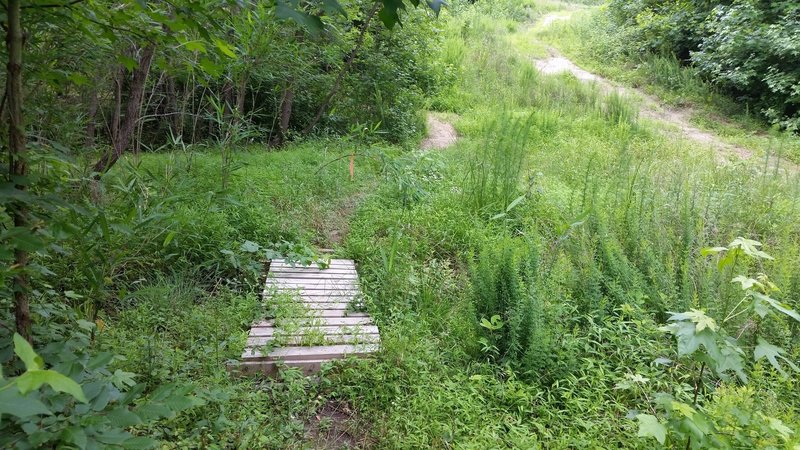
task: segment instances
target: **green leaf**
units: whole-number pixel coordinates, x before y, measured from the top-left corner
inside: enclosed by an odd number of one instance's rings
[[[14,352],[23,362],[25,364],[26,370],[38,370],[44,368],[44,361],[40,356],[36,354],[29,342],[16,332],[13,337],[14,347]]]
[[[749,256],[762,259],[774,260],[773,257],[764,252],[759,249],[762,245],[759,241],[752,240],[741,237],[739,237],[729,244],[728,248],[740,248],[743,252]]]
[[[696,410],[691,406],[685,403],[677,401],[673,401],[671,404],[672,410],[678,412],[685,417],[690,419],[696,414]]]
[[[50,415],[52,414],[48,407],[40,401],[31,395],[27,396],[21,395],[17,389],[8,388],[0,391],[0,415],[12,415],[23,419],[31,416],[40,415]]]
[[[222,67],[211,60],[207,58],[201,58],[198,63],[202,71],[209,75],[214,76],[218,76],[222,74]]]
[[[151,438],[138,436],[139,437],[134,437],[127,440],[122,443],[121,446],[126,449],[132,449],[136,450],[143,449],[150,449],[156,447],[159,442]]]
[[[205,45],[202,41],[198,40],[194,40],[192,41],[188,41],[183,44],[185,48],[189,51],[193,52],[208,53]]]
[[[88,441],[87,436],[85,432],[82,428],[76,427],[72,427],[65,429],[62,435],[62,439],[67,442],[75,444],[78,448],[82,450],[86,448]]]
[[[780,302],[766,295],[752,291],[750,293],[755,299],[754,308],[757,314],[762,317],[765,317],[769,310],[766,305],[768,305],[799,322],[800,322],[800,315],[793,309],[787,305]]]
[[[731,280],[732,284],[737,282],[741,284],[742,290],[746,290],[750,289],[754,286],[763,287],[763,284],[757,280],[740,275]]]
[[[143,421],[147,421],[159,419],[165,417],[169,417],[174,413],[169,408],[163,405],[157,404],[143,404],[134,411]]]
[[[97,433],[96,437],[97,441],[105,444],[114,445],[119,445],[131,439],[133,435],[123,430],[113,429],[109,429],[101,432]]]
[[[129,72],[137,67],[138,67],[138,61],[128,56],[124,55],[118,55],[117,58],[119,63],[123,65]]]
[[[113,410],[107,414],[108,420],[115,426],[125,428],[141,424],[143,420],[138,415],[132,412],[126,407],[121,407]]]
[[[779,434],[784,440],[788,440],[794,432],[793,430],[784,424],[781,420],[776,418],[769,417],[767,418],[769,425],[769,427],[773,430],[779,433]]]
[[[117,369],[111,377],[111,381],[117,388],[122,389],[126,387],[130,387],[135,386],[136,382],[134,378],[136,375],[135,373],[127,372]]]
[[[235,51],[235,47],[219,39],[215,39],[214,42],[217,47],[222,53],[231,58],[238,58]]]
[[[69,394],[79,401],[86,404],[87,400],[80,386],[73,380],[60,373],[53,370],[29,370],[17,378],[17,385],[20,391],[23,395],[40,387],[44,384],[48,385],[55,391]]]
[[[322,22],[318,17],[310,15],[303,11],[301,11],[297,1],[277,0],[275,8],[275,14],[279,19],[292,20],[304,28],[311,33],[315,34],[322,30],[323,26]]]
[[[402,25],[399,16],[399,9],[405,9],[405,6],[402,0],[383,0],[383,6],[378,14],[381,20],[387,28],[392,29],[396,23]]]
[[[718,327],[714,319],[706,315],[702,310],[690,309],[690,311],[674,314],[667,320],[672,321],[690,321],[695,323],[696,331],[700,332],[707,328],[713,331],[717,331]]]
[[[322,5],[323,3],[323,10],[329,15],[335,15],[337,14],[343,17],[347,17],[347,13],[337,0],[323,0]]]
[[[255,253],[259,251],[260,247],[258,244],[252,241],[247,240],[240,246],[240,250],[244,252],[251,253]]]
[[[65,297],[69,298],[70,299],[75,299],[75,300],[83,298],[83,296],[71,290],[68,290],[64,292]]]
[[[784,356],[785,351],[781,348],[774,345],[770,344],[762,338],[758,338],[758,344],[754,350],[754,357],[756,361],[758,361],[766,357],[770,364],[783,375],[787,377],[787,373],[783,369],[778,359],[779,358],[785,361],[794,371],[798,372],[800,370],[797,366]]]
[[[659,422],[655,416],[644,414],[638,414],[636,417],[639,422],[638,437],[653,437],[661,444],[665,444],[667,429]]]
[[[526,195],[521,195],[510,203],[507,207],[506,209],[506,213],[510,212],[513,209],[526,198]]]
[[[716,255],[717,254],[724,251],[726,251],[729,249],[726,247],[705,247],[707,248],[702,248],[700,252],[702,256]]]
[[[174,238],[177,232],[173,230],[167,234],[162,245],[162,247],[166,247],[171,243]]]

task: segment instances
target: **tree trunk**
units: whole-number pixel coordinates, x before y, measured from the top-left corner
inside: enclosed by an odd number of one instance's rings
[[[379,10],[382,4],[381,2],[376,2],[373,7],[369,12],[365,20],[362,25],[356,44],[348,55],[343,66],[336,79],[333,86],[323,101],[314,117],[311,121],[303,130],[303,134],[307,134],[311,132],[330,106],[332,100],[341,87],[341,84],[344,78],[350,70],[357,54],[363,44],[365,36],[371,21]]]
[[[183,117],[182,113],[179,109],[179,103],[175,84],[175,80],[173,76],[169,74],[165,74],[166,78],[165,86],[166,96],[166,109],[170,119],[171,132],[175,138],[181,135],[183,131]]]
[[[93,147],[95,143],[96,127],[96,117],[99,106],[99,99],[96,85],[90,88],[88,103],[87,121],[85,135],[85,147],[89,148]]]
[[[249,76],[246,70],[241,76],[236,94],[236,108],[237,114],[240,119],[244,117],[245,109],[245,102],[247,91],[247,85]]]
[[[151,43],[143,48],[139,57],[138,66],[134,69],[129,94],[125,108],[125,115],[114,140],[112,148],[97,161],[93,167],[93,171],[97,173],[97,177],[108,170],[117,162],[131,142],[139,116],[146,81],[155,51],[155,46]]]
[[[279,127],[278,134],[271,140],[270,144],[277,147],[283,144],[287,136],[290,121],[292,112],[294,91],[293,93],[292,79],[283,91],[280,107],[279,120]]]
[[[122,97],[122,84],[126,74],[124,67],[120,66],[116,72],[113,80],[114,86],[114,108],[112,117],[110,133],[112,145],[117,141],[120,129]]]
[[[24,178],[27,174],[25,131],[23,111],[22,72],[23,35],[21,23],[21,0],[8,0],[7,9],[7,26],[6,41],[8,57],[6,80],[7,86],[9,141],[9,170],[12,180]],[[31,322],[28,292],[29,284],[26,271],[28,263],[28,252],[16,247],[14,266],[17,272],[13,280],[16,331],[28,341],[31,341]],[[22,200],[12,204],[11,211],[15,227],[28,228],[28,209]],[[15,187],[20,190],[26,190],[25,184],[19,184]]]
[[[234,110],[234,89],[233,84],[227,76],[222,88],[223,114],[223,120],[229,123],[232,123],[232,118]]]

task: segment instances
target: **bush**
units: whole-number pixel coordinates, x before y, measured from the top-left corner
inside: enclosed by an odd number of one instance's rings
[[[795,62],[800,54],[800,42],[797,38],[800,28],[799,13],[795,2],[756,2],[736,0],[727,5],[707,2],[637,0],[633,2],[614,0],[609,4],[609,14],[621,29],[620,33],[627,36],[630,53],[646,52],[658,55],[671,55],[693,66],[701,76],[740,102],[749,105],[771,123],[792,131],[800,130],[800,67]]]

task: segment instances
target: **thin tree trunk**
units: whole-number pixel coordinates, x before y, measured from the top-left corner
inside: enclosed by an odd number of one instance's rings
[[[330,106],[332,100],[341,87],[342,82],[344,78],[350,70],[353,64],[358,52],[363,44],[366,33],[373,18],[379,10],[382,4],[381,2],[376,2],[373,7],[369,12],[365,20],[362,25],[356,44],[348,55],[343,66],[336,79],[333,86],[323,101],[314,117],[311,121],[303,130],[303,134],[307,134],[311,132]]]
[[[7,84],[8,117],[9,135],[9,170],[11,177],[24,178],[27,174],[25,131],[23,110],[22,73],[23,34],[21,23],[21,0],[8,0],[7,9],[7,26],[6,41],[8,57],[6,80]],[[17,272],[13,280],[16,331],[24,338],[31,342],[31,323],[29,299],[28,294],[29,286],[28,277],[26,273],[28,262],[28,252],[16,247],[14,266]],[[28,207],[20,200],[12,205],[11,212],[15,227],[22,228],[28,228]],[[24,183],[15,187],[20,190],[26,190]]]
[[[141,149],[142,138],[144,130],[144,126],[148,115],[146,114],[142,116],[143,111],[145,113],[149,110],[154,110],[154,117],[158,118],[158,112],[160,108],[160,101],[155,107],[151,107],[154,98],[158,92],[164,80],[165,72],[161,72],[158,79],[152,88],[149,96],[146,102],[142,102],[139,109],[139,114],[137,119],[136,130],[133,149],[134,149],[134,154],[139,154]]]
[[[99,99],[96,84],[91,88],[89,93],[87,119],[85,135],[85,147],[90,148],[94,146],[96,133],[96,118],[99,105]]]
[[[283,93],[280,105],[279,120],[279,127],[278,134],[271,140],[270,144],[276,147],[282,145],[286,139],[292,112],[294,91],[293,93],[292,79],[290,80]]]
[[[131,142],[139,116],[146,81],[155,50],[154,44],[149,44],[143,48],[138,62],[138,66],[133,72],[133,78],[130,86],[130,90],[126,105],[124,120],[119,128],[118,133],[111,149],[96,162],[93,169],[98,175],[104,173],[114,165],[122,155]]]
[[[234,110],[234,89],[233,84],[227,76],[223,84],[221,97],[223,102],[223,120],[227,122],[232,122],[232,118]]]
[[[112,145],[117,142],[120,129],[122,97],[122,85],[125,75],[125,70],[121,65],[116,72],[113,82],[114,82],[114,108],[112,116],[111,127],[110,133],[111,137]]]
[[[183,117],[178,105],[178,98],[175,85],[175,80],[173,76],[165,73],[166,79],[165,85],[166,97],[166,109],[170,119],[170,123],[171,131],[174,137],[180,136],[182,133]]]
[[[249,77],[248,72],[246,71],[242,73],[237,90],[236,95],[236,108],[237,114],[240,119],[244,117],[245,109],[245,102],[247,91],[247,85]]]

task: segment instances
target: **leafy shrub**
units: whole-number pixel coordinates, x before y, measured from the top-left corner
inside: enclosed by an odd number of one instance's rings
[[[545,311],[543,280],[540,275],[540,261],[536,244],[524,244],[516,240],[505,238],[487,245],[480,253],[470,272],[476,321],[480,324],[482,337],[480,341],[484,356],[495,362],[507,362],[525,378],[532,378],[545,385],[566,375],[561,364],[571,357],[569,349],[563,347],[555,353],[558,341],[553,334],[557,325],[548,319],[553,316]]]
[[[93,349],[91,338],[96,329],[96,324],[82,320],[75,321],[74,317],[65,323],[48,323],[48,338],[52,335],[60,335],[61,339],[46,344],[38,353],[18,334],[0,339],[0,352],[3,356],[4,375],[11,378],[0,378],[0,444],[5,448],[41,448],[47,446],[80,448],[152,448],[157,444],[154,439],[129,433],[128,429],[161,419],[174,417],[178,412],[204,404],[194,393],[194,387],[190,384],[167,383],[144,395],[146,385],[136,381],[135,374],[113,368],[121,357],[111,352],[99,352]],[[72,315],[61,308],[50,306],[49,314],[57,314],[60,319]],[[11,346],[20,361],[10,360]]]
[[[609,13],[618,25],[622,25],[622,33],[629,37],[628,45],[632,53],[643,50],[658,55],[667,55],[691,64],[699,74],[721,90],[758,111],[770,122],[796,132],[800,126],[800,70],[794,62],[800,49],[796,36],[800,29],[796,4],[790,1],[768,2],[756,2],[737,0],[723,4],[707,2],[637,0],[633,2],[614,0],[609,4]]]

